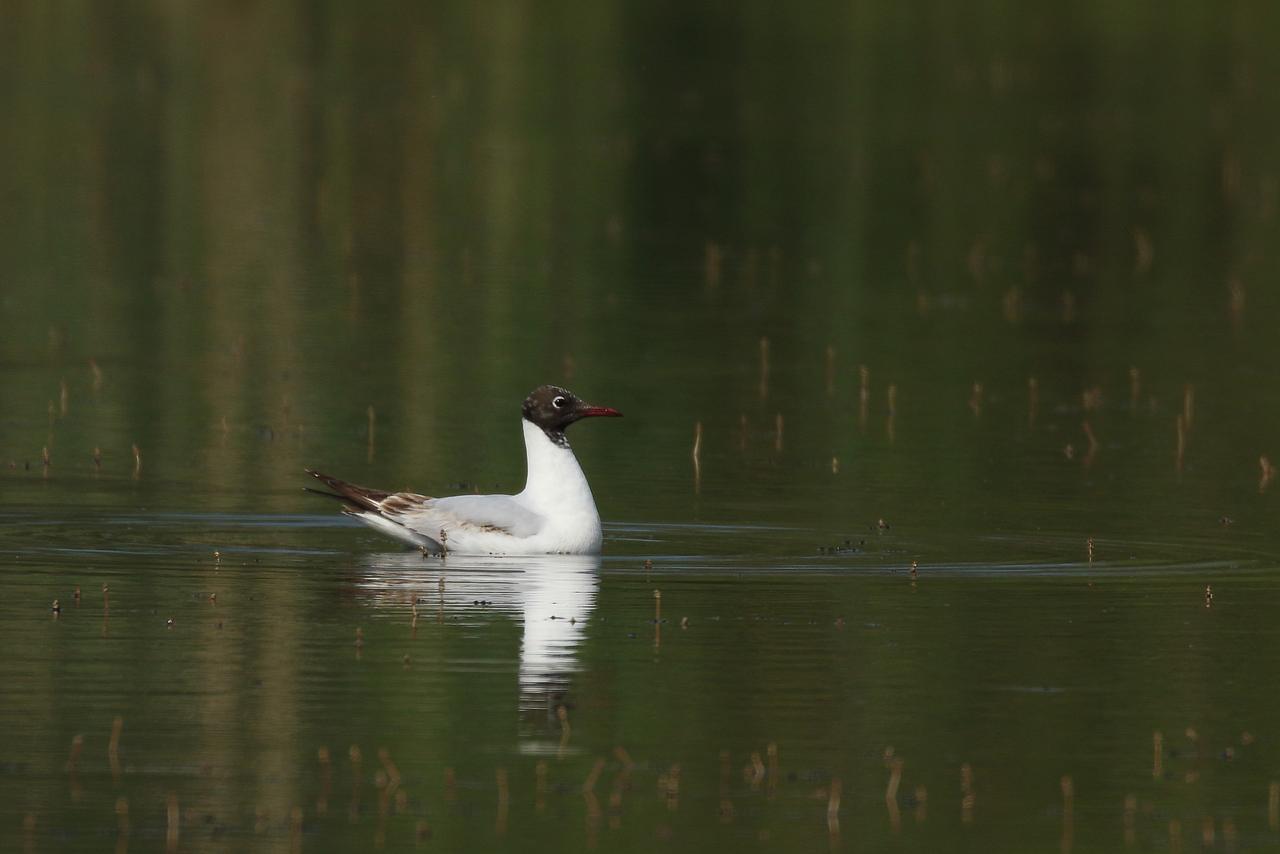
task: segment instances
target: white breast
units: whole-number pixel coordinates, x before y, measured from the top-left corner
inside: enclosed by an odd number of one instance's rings
[[[595,553],[600,550],[602,535],[600,519],[590,487],[576,458],[569,447],[556,444],[540,428],[526,420],[522,419],[527,458],[528,474],[525,489],[514,498],[546,520],[544,528],[533,539],[538,540],[539,552]]]

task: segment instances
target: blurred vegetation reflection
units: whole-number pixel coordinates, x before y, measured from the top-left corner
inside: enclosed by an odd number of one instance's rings
[[[948,4],[827,6],[789,15],[764,4],[599,4],[590,10],[501,3],[480,13],[461,5],[233,4],[7,4],[3,38],[2,251],[7,360],[29,366],[11,385],[3,436],[12,456],[34,453],[45,403],[64,377],[79,398],[93,357],[107,379],[93,415],[74,406],[58,442],[83,461],[91,444],[125,453],[134,441],[167,461],[200,459],[202,477],[227,488],[292,480],[296,467],[241,440],[209,449],[220,424],[241,436],[248,425],[352,439],[376,406],[384,455],[401,472],[437,472],[460,448],[440,448],[461,395],[477,408],[478,438],[519,460],[496,416],[541,378],[568,378],[682,415],[732,423],[749,396],[743,381],[762,335],[795,374],[774,385],[783,402],[813,400],[822,390],[821,352],[832,346],[844,380],[858,361],[891,371],[905,401],[937,394],[931,384],[1017,383],[1041,373],[1065,395],[1096,383],[1121,385],[1131,364],[1173,385],[1214,382],[1272,354],[1259,314],[1270,316],[1277,197],[1274,14],[1253,4],[1122,11],[1106,3],[1066,12],[992,2],[964,12]],[[821,438],[830,446],[842,425],[826,418]]]

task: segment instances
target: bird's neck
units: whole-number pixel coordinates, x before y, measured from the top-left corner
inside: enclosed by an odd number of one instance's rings
[[[522,419],[523,432],[527,457],[527,481],[522,496],[531,504],[545,511],[568,512],[588,509],[595,513],[594,501],[584,474],[570,447],[560,433],[555,441],[539,427],[526,419]]]

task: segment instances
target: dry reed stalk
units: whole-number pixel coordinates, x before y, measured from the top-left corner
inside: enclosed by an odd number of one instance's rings
[[[1123,813],[1123,819],[1124,843],[1126,847],[1132,847],[1136,842],[1136,818],[1138,803],[1135,795],[1129,794],[1124,798]]]
[[[708,289],[714,289],[720,284],[723,265],[723,250],[719,243],[708,240],[704,248],[704,280]]]
[[[108,758],[113,779],[118,785],[121,775],[121,768],[119,756],[119,746],[123,728],[123,718],[118,715],[113,719],[111,734],[108,745]]]
[[[759,357],[760,361],[759,370],[759,395],[762,400],[767,399],[769,390],[770,356],[770,342],[768,337],[762,337],[759,342]]]
[[[981,416],[983,401],[983,384],[976,380],[972,385],[971,390],[971,394],[968,405],[975,418]]]
[[[332,765],[330,752],[328,746],[320,746],[317,751],[317,757],[320,767],[320,790],[317,796],[316,811],[318,816],[326,816],[328,811],[328,802],[332,789]]]
[[[508,822],[510,796],[509,791],[508,771],[504,768],[498,768],[495,773],[497,789],[497,814],[495,822],[495,833],[499,836],[505,835]]]
[[[1187,429],[1184,414],[1179,414],[1176,419],[1176,469],[1179,474],[1182,471],[1185,454],[1186,444],[1186,435]]]
[[[701,476],[700,457],[700,452],[703,430],[703,426],[701,420],[695,423],[694,439],[692,451],[692,459],[694,471],[695,484],[695,494],[700,493]]]
[[[863,363],[858,366],[860,388],[859,393],[859,425],[861,429],[865,429],[868,413],[869,395],[870,397],[869,384],[869,367]]]
[[[606,763],[604,758],[597,758],[588,776],[581,787],[584,794],[593,792]]]
[[[728,823],[732,821],[735,813],[735,809],[730,798],[731,754],[727,749],[720,749],[719,754],[720,763],[719,776],[719,807],[718,812],[721,823]],[[744,776],[750,779],[752,773],[749,766],[744,771]]]
[[[962,798],[961,805],[962,823],[971,823],[973,819],[973,812],[976,801],[976,797],[973,787],[973,772],[970,764],[964,762],[960,769],[960,778]]]
[[[776,795],[779,773],[779,763],[778,748],[776,743],[770,742],[766,748],[766,755],[768,759],[768,765],[767,778],[768,782],[767,795],[769,799],[773,799]]]
[[[171,853],[177,851],[180,831],[180,815],[178,799],[176,793],[170,792],[167,797],[166,806],[166,851]]]
[[[546,760],[540,760],[536,763],[535,770],[535,808],[537,812],[541,813],[545,811],[546,805],[546,797],[548,789],[547,781],[548,767]]]
[[[352,784],[348,812],[348,821],[353,824],[359,820],[361,813],[362,789],[363,778],[362,773],[362,753],[358,745],[351,745],[348,752],[352,770]]]
[[[892,831],[897,834],[901,828],[901,815],[897,797],[902,775],[904,761],[899,757],[894,757],[890,762],[890,774],[885,793],[885,800]]]

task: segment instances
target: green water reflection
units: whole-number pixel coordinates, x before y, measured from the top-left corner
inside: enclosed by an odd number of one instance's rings
[[[270,850],[660,848],[1079,850],[1280,845],[1280,755],[1273,726],[1277,540],[1271,462],[1279,453],[1276,227],[1280,188],[1280,10],[1253,4],[813,4],[790,11],[766,3],[432,4],[49,4],[0,0],[0,560],[0,733],[0,848],[42,850]],[[518,489],[523,473],[515,407],[530,387],[559,381],[629,417],[572,435],[607,524],[603,562],[425,563],[342,521],[301,493],[304,464],[372,485],[439,492]]]

